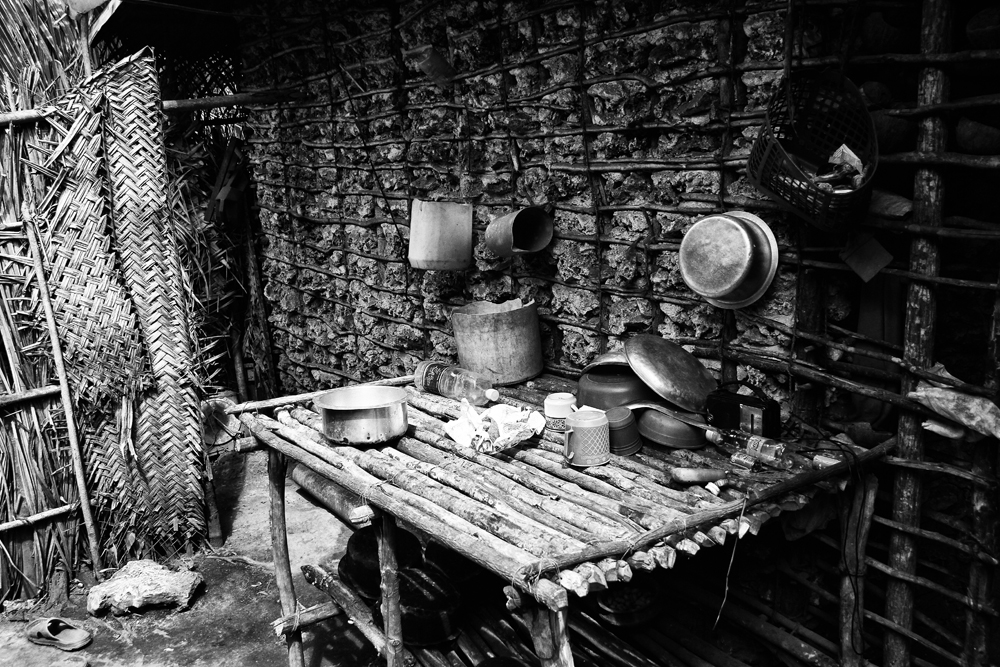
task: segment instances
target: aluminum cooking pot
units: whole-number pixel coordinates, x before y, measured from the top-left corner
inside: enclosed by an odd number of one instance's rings
[[[339,444],[364,445],[382,444],[404,435],[407,428],[406,391],[398,387],[370,386],[359,385],[334,389],[318,397],[314,402],[317,412],[321,415],[325,437]]]

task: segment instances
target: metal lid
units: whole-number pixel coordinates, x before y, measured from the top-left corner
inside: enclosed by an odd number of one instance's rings
[[[704,410],[707,395],[716,388],[716,381],[705,367],[689,352],[675,343],[651,334],[639,334],[627,340],[624,347],[629,364],[638,376],[658,395],[681,408],[692,411]]]

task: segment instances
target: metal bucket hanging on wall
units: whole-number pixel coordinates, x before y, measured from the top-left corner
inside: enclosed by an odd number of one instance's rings
[[[445,202],[430,202],[414,199],[411,210],[408,258],[412,267],[427,270],[450,270],[454,271],[467,269],[472,264],[472,205],[467,203]]]
[[[522,209],[518,209],[491,222],[486,229],[485,243],[492,252],[501,257],[509,257],[514,255],[538,252],[548,245],[553,235],[553,220],[541,207],[531,206]]]

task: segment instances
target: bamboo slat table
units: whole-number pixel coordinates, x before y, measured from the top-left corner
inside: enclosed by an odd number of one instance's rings
[[[679,554],[688,555],[758,531],[762,522],[779,512],[801,508],[829,479],[847,472],[850,466],[883,456],[895,446],[894,439],[867,450],[858,447],[851,461],[814,471],[805,457],[792,453],[792,469],[750,473],[733,469],[727,457],[709,447],[698,450],[674,450],[648,445],[630,457],[613,456],[609,464],[587,468],[567,467],[562,460],[560,435],[546,432],[517,448],[489,455],[462,448],[444,434],[443,423],[459,414],[457,401],[421,393],[407,385],[409,433],[390,446],[368,449],[329,445],[323,436],[320,417],[309,409],[293,405],[316,397],[309,394],[231,408],[261,444],[271,450],[272,523],[275,563],[284,614],[295,610],[284,530],[282,453],[364,499],[385,516],[378,550],[382,559],[385,633],[369,637],[391,666],[405,664],[406,652],[402,646],[392,540],[394,519],[402,520],[505,580],[509,606],[519,608],[532,630],[533,644],[543,667],[568,667],[574,664],[566,626],[570,598],[631,578],[632,569],[670,568]],[[501,402],[538,410],[546,392],[572,390],[572,384],[556,378],[542,378],[502,391]],[[699,486],[677,486],[670,475],[676,467],[710,467],[727,469],[729,481],[718,494]],[[301,664],[301,648],[294,633],[289,638],[289,664]],[[276,419],[246,410],[265,407],[277,408]],[[380,384],[409,384],[410,378],[398,378]]]

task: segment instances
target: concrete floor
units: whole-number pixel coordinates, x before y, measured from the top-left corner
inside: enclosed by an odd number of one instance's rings
[[[0,616],[0,667],[40,667],[52,665],[91,665],[95,667],[178,667],[280,666],[286,664],[285,642],[274,635],[269,623],[281,615],[272,569],[269,531],[266,452],[257,452],[247,455],[226,455],[214,465],[219,513],[227,543],[215,552],[198,554],[190,564],[204,576],[206,584],[188,611],[161,609],[120,617],[90,617],[86,612],[85,589],[76,589],[64,606],[47,610],[40,606]],[[289,479],[286,493],[288,538],[296,591],[305,607],[329,599],[304,581],[299,567],[304,564],[320,564],[331,568],[344,552],[351,531],[329,513],[300,494]],[[375,652],[342,615],[305,631],[306,663],[309,667],[368,667],[376,662]],[[70,653],[29,643],[22,635],[27,621],[41,616],[60,616],[74,620],[94,633],[94,641],[85,648]],[[240,557],[264,564],[257,565],[243,561]]]

